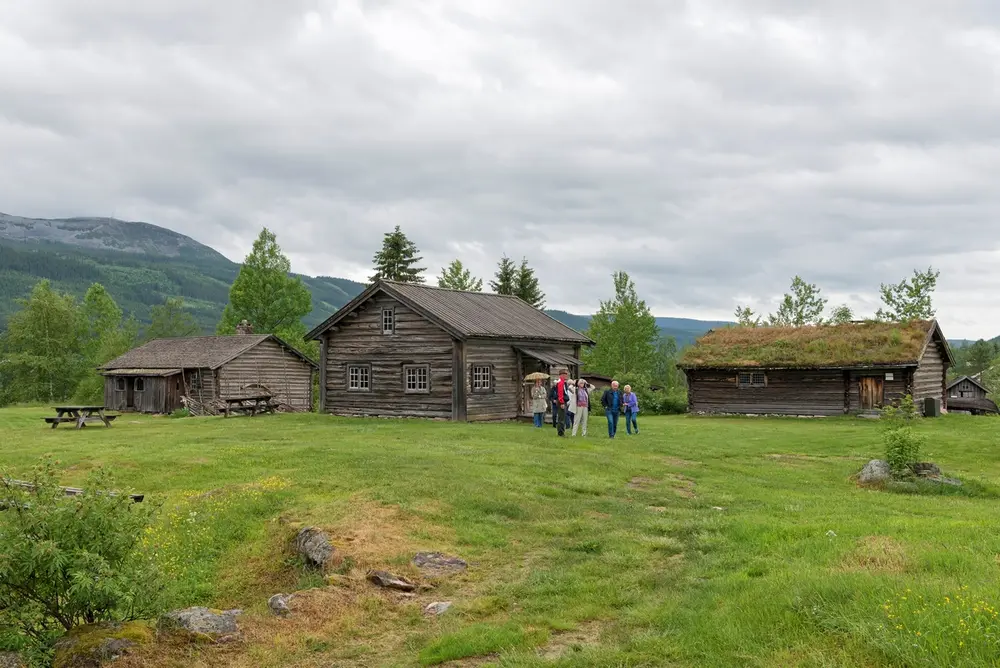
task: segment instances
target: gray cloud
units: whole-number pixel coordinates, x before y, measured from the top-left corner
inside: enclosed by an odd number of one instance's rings
[[[158,223],[200,239],[239,260],[262,224],[272,227],[300,272],[363,278],[383,232],[399,223],[421,248],[432,271],[458,256],[482,276],[490,274],[500,253],[527,258],[537,267],[551,306],[592,311],[609,290],[612,270],[628,269],[656,313],[727,318],[738,301],[768,309],[795,273],[820,284],[833,302],[850,302],[861,314],[877,308],[877,285],[931,264],[943,270],[936,304],[950,336],[990,336],[1000,333],[1000,280],[997,276],[1000,151],[1000,8],[993,2],[727,0],[603,2],[333,0],[168,2],[37,0],[15,3],[0,26],[0,210],[28,216],[109,215]]]

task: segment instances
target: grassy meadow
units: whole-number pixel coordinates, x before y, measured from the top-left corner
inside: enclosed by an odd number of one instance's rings
[[[961,416],[922,421],[917,428],[930,439],[924,458],[971,483],[963,495],[914,495],[858,489],[849,478],[882,450],[878,423],[852,418],[817,420],[641,416],[642,435],[609,440],[596,413],[587,439],[557,439],[551,426],[538,431],[524,424],[457,424],[419,421],[351,420],[312,415],[185,419],[123,415],[112,428],[47,429],[40,419],[48,409],[0,410],[0,467],[16,477],[48,453],[62,464],[65,485],[80,484],[92,467],[109,466],[121,482],[162,506],[146,545],[169,576],[169,604],[245,609],[240,642],[216,645],[158,642],[114,664],[118,666],[483,666],[994,666],[1000,654],[999,594],[1000,544],[998,420]],[[420,550],[448,552],[468,560],[469,570],[411,598],[375,589],[363,579],[367,569],[378,567],[420,580],[409,559]],[[334,584],[300,569],[287,547],[297,528],[310,523],[328,529],[338,550]],[[290,619],[274,618],[265,607],[269,595],[299,591]],[[434,619],[421,614],[431,601],[453,601],[454,608]]]

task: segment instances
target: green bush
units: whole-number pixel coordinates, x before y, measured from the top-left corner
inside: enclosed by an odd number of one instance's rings
[[[913,431],[912,425],[920,416],[910,395],[906,395],[895,405],[886,406],[881,413],[881,418],[885,426],[883,433],[883,439],[885,447],[885,457],[894,475],[900,477],[910,475],[911,465],[919,461],[921,448],[925,442],[925,438]]]
[[[171,418],[185,418],[191,416],[191,411],[186,407],[174,410],[170,415]]]
[[[162,582],[149,557],[142,552],[142,541],[154,511],[149,503],[135,504],[126,493],[112,495],[113,477],[102,468],[89,475],[84,495],[67,497],[58,484],[56,465],[48,458],[35,468],[31,481],[33,490],[18,486],[5,476],[0,482],[0,542],[0,636],[10,645],[17,639],[32,652],[46,652],[57,637],[79,625],[140,619],[157,613]]]

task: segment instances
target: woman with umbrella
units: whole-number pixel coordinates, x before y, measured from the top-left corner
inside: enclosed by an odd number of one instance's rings
[[[535,382],[534,386],[531,391],[531,406],[533,414],[534,424],[535,428],[541,428],[544,423],[544,416],[547,409],[547,400],[548,392],[542,384],[543,380],[547,379],[549,375],[539,372],[527,375],[525,380]]]

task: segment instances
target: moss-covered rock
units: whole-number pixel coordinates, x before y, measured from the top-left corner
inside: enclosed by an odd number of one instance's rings
[[[53,668],[98,668],[107,662],[112,661],[127,653],[130,648],[150,642],[153,638],[153,632],[149,626],[140,621],[120,624],[97,624],[78,627],[56,643]]]

